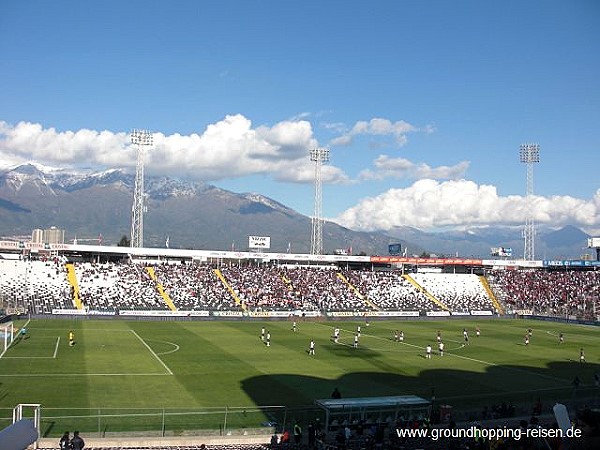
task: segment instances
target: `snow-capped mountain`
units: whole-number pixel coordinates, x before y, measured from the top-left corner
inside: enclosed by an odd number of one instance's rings
[[[147,212],[144,218],[145,246],[163,246],[168,235],[171,247],[212,249],[247,249],[249,235],[271,236],[272,251],[308,252],[310,247],[311,220],[274,200],[257,193],[234,193],[208,184],[165,177],[145,176],[144,191],[147,197]],[[44,168],[30,163],[0,172],[0,236],[30,235],[32,229],[55,226],[66,230],[67,240],[102,234],[106,243],[116,243],[123,235],[128,237],[135,179],[134,174],[118,169],[100,172],[84,171],[76,172]],[[381,234],[353,232],[332,222],[324,225],[324,238],[327,252],[351,246],[367,253],[385,253],[390,238]]]
[[[145,188],[147,211],[144,218],[145,246],[163,246],[168,235],[171,247],[212,249],[246,249],[249,235],[271,236],[272,251],[308,252],[310,248],[311,220],[279,202],[258,193],[234,193],[208,184],[165,177],[145,176]],[[67,238],[103,235],[107,244],[116,242],[123,236],[129,236],[135,175],[120,169],[113,169],[100,172],[57,169],[30,163],[0,171],[0,236],[29,235],[33,229],[54,226],[65,229]],[[428,253],[439,255],[488,258],[492,247],[511,247],[515,258],[523,257],[522,227],[487,227],[432,233],[409,227],[400,227],[390,231],[375,233],[356,232],[332,223],[324,225],[324,243],[326,252],[352,247],[355,253],[387,254],[387,244],[401,242],[410,255]],[[557,230],[539,228],[536,241],[536,258],[541,259],[576,258],[589,251],[585,249],[587,234],[575,227],[567,227]]]

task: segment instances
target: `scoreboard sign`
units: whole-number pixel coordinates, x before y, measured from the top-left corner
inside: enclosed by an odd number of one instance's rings
[[[401,253],[401,244],[399,243],[394,243],[396,244],[392,244],[388,245],[388,254],[391,255],[400,255]]]
[[[249,243],[248,245],[250,249],[270,249],[270,237],[256,236],[249,236]]]

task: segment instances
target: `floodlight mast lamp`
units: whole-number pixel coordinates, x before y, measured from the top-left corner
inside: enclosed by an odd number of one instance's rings
[[[526,178],[527,187],[526,202],[526,219],[525,226],[523,230],[524,246],[524,253],[523,260],[532,261],[535,259],[535,227],[532,200],[533,202],[533,167],[534,163],[539,163],[540,159],[539,154],[540,148],[539,144],[522,144],[520,147],[520,161],[526,164],[527,169]]]
[[[322,180],[321,173],[322,163],[329,161],[330,149],[322,148],[310,149],[310,160],[315,163],[315,185],[314,208],[314,212],[312,220],[311,248],[310,253],[313,255],[319,255],[323,253],[322,213]]]
[[[143,247],[143,225],[144,203],[144,162],[145,148],[153,146],[153,136],[151,131],[135,129],[130,133],[131,143],[137,147],[137,157],[135,181],[131,223],[131,238],[130,247],[134,248],[139,248]]]

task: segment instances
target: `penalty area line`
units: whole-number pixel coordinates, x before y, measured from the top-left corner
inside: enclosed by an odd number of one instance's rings
[[[167,371],[169,375],[173,375],[173,373],[170,369],[146,342],[134,331],[136,330],[130,330],[151,353],[160,363]]]
[[[4,356],[4,359],[55,359],[57,358],[57,354],[60,342],[60,337],[57,337],[56,343],[54,349],[53,355],[51,356]]]

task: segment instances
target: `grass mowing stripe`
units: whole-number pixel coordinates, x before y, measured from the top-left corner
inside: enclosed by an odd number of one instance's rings
[[[506,370],[510,370],[520,372],[537,376],[561,382],[568,383],[569,381],[567,380],[551,376],[536,373],[523,369],[514,368],[501,366],[495,363],[460,355],[446,351],[445,353],[448,355],[478,363],[489,366],[497,367],[501,367]],[[378,336],[361,333],[361,335],[367,336],[372,338],[386,340]],[[422,347],[404,342],[401,342],[401,344],[412,347],[422,349]]]
[[[298,320],[296,334],[292,331],[290,321],[157,321],[41,320],[32,319],[27,328],[31,330],[30,338],[14,346],[0,362],[0,408],[27,401],[51,406],[102,408],[106,407],[199,408],[227,405],[247,407],[270,405],[304,406],[313,404],[314,399],[329,397],[333,388],[338,386],[345,397],[415,394],[426,398],[434,387],[438,399],[449,399],[456,410],[467,408],[480,409],[483,405],[507,400],[527,408],[540,396],[545,404],[593,395],[593,375],[600,370],[600,348],[596,343],[600,329],[522,320],[471,320],[410,321],[400,320],[372,321],[368,328],[361,319],[334,320],[322,322]],[[446,347],[446,357],[424,358],[425,345],[430,342],[434,348],[437,330],[442,333]],[[469,346],[461,347],[463,327],[472,333],[476,326],[481,326],[481,337],[472,339]],[[8,359],[13,356],[52,356],[59,334],[61,338],[56,359]],[[271,331],[272,345],[267,348],[259,337],[262,326]],[[69,329],[74,329],[79,341],[71,349],[64,338]],[[350,348],[358,324],[364,332],[357,349]],[[523,335],[528,327],[534,328],[532,344],[523,347]],[[331,330],[336,327],[343,329],[339,346],[331,341]],[[571,384],[560,380],[571,380],[578,375],[583,386],[575,394]],[[393,338],[395,328],[405,332],[405,343],[402,347]],[[316,341],[316,357],[308,356],[307,351],[311,338]],[[579,364],[579,347],[585,347],[588,364]],[[155,362],[156,356],[168,366],[173,376]],[[559,344],[555,334],[561,331],[565,334],[565,344]],[[248,426],[254,426],[263,420],[248,417]],[[141,341],[154,352],[142,351]],[[125,421],[119,425],[123,430],[131,425]],[[96,429],[98,423],[92,422],[87,429]]]
[[[28,374],[0,374],[0,377],[67,377],[97,377],[112,376],[116,377],[133,376],[168,376],[173,374],[163,373],[52,373],[48,374],[36,373],[34,374],[30,373]]]
[[[171,370],[162,360],[146,342],[134,331],[136,330],[131,330],[131,331],[140,341],[152,354],[161,364],[167,371],[169,375],[173,375],[173,373]]]

